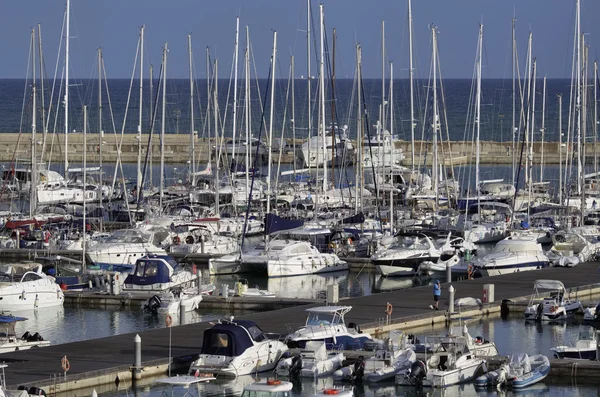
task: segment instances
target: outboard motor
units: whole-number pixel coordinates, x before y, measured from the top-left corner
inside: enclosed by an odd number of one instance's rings
[[[25,341],[27,341],[31,336],[30,332],[28,331],[27,331],[22,335],[21,339]]]
[[[423,387],[423,381],[427,374],[427,368],[425,363],[420,360],[416,360],[411,366],[408,376],[409,379],[412,384],[418,387]]]
[[[157,295],[155,295],[148,299],[148,300],[144,305],[142,310],[146,313],[155,315],[158,314],[158,309],[160,308],[161,304],[161,298]]]
[[[543,303],[539,303],[537,307],[536,314],[536,320],[540,320],[542,319],[543,311]]]
[[[289,369],[289,377],[291,378],[295,378],[299,377],[302,367],[302,359],[300,355],[298,354],[294,354],[292,358],[292,362]]]
[[[362,355],[357,358],[357,360],[354,365],[354,369],[352,375],[354,383],[355,382],[362,382],[364,375],[365,369],[365,365],[364,358]]]
[[[35,333],[29,337],[27,339],[28,342],[32,342],[43,341],[43,339],[41,335],[37,332]]]
[[[30,387],[27,391],[30,396],[46,396],[46,392],[42,389],[37,387]]]

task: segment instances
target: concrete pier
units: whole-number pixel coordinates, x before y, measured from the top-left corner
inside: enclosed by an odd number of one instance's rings
[[[97,134],[89,134],[87,138],[87,161],[91,163],[99,163],[99,146],[102,143],[103,163],[112,164],[116,163],[119,145],[121,149],[121,159],[123,163],[137,163],[138,145],[136,134],[126,134],[121,137],[105,134],[101,143]],[[30,159],[31,134],[0,133],[0,162],[8,162],[12,159],[26,160]],[[469,141],[453,141],[449,143],[441,142],[437,146],[445,165],[460,165],[473,161],[475,154],[474,144]],[[480,150],[481,164],[512,165],[512,142],[482,141]],[[185,164],[190,158],[189,134],[165,134],[165,161],[169,164]],[[44,161],[61,164],[64,160],[64,134],[56,134],[54,141],[54,148],[50,152],[50,145],[47,143]],[[69,138],[69,158],[72,163],[83,162],[83,133],[70,133]],[[195,148],[196,158],[199,163],[207,163],[209,150],[214,150],[214,141],[196,138]],[[544,164],[558,164],[560,155],[558,142],[543,142]],[[417,141],[415,145],[417,153],[429,153],[425,158],[429,164],[433,150],[431,142]],[[296,157],[291,151],[292,140],[286,138],[286,144],[281,163],[292,163]],[[533,142],[534,164],[539,164],[541,159],[542,142]],[[152,149],[153,163],[158,164],[160,155],[157,135],[154,139]],[[401,148],[406,155],[411,152],[411,141],[396,141],[396,147]],[[593,145],[586,145],[586,155],[593,158],[594,150]],[[144,157],[147,145],[147,134],[141,139]],[[301,147],[303,139],[296,139],[297,151]],[[405,156],[404,165],[410,165],[410,156]],[[424,159],[417,155],[415,160],[421,165]],[[279,148],[272,161],[277,162]],[[518,158],[520,154],[520,146],[518,146],[516,152]],[[565,148],[563,148],[562,159],[566,156]],[[38,149],[38,157],[41,150],[41,145]]]

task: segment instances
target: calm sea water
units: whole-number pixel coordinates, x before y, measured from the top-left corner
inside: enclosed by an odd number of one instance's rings
[[[512,79],[487,79],[482,82],[482,99],[481,140],[511,141],[512,107]],[[468,117],[468,111],[474,102],[471,79],[449,79],[444,81],[444,103],[439,108],[446,113],[442,114],[444,138],[447,132],[452,140],[472,140],[472,130],[467,124],[472,125],[473,116]],[[107,83],[109,91],[103,88],[103,130],[107,133],[123,130],[128,133],[136,133],[139,113],[139,84],[134,80],[128,117],[124,118],[131,81],[124,79],[109,79]],[[0,132],[29,132],[31,124],[31,82],[24,79],[0,79]],[[357,111],[356,83],[349,79],[336,79],[335,95],[332,95],[330,85],[326,83],[326,124],[333,120],[340,126],[348,125],[351,138],[355,136]],[[98,132],[98,117],[97,81],[89,79],[80,80],[74,79],[70,90],[70,129],[81,132],[83,124],[82,107],[88,105],[89,132]],[[170,79],[167,85],[166,133],[188,133],[190,129],[189,81],[183,79]],[[558,93],[563,95],[563,119],[565,133],[568,117],[570,81],[566,79],[552,79],[547,82],[546,98],[547,102],[545,132],[545,140],[558,141]],[[409,84],[407,79],[394,80],[393,117],[393,131],[400,139],[411,139]],[[275,80],[274,127],[278,137],[283,127],[285,136],[292,137],[292,110],[287,78]],[[425,109],[430,108],[431,95],[427,95],[428,79],[417,79],[414,84],[415,100],[416,138],[431,139],[430,124],[431,110],[426,114]],[[264,100],[268,80],[252,80],[250,97],[253,135],[258,136],[260,126],[268,122],[270,102]],[[309,121],[306,79],[295,79],[295,133],[297,137],[306,137]],[[195,128],[201,138],[215,133],[207,126],[207,88],[205,80],[198,80],[195,85]],[[363,82],[364,101],[367,105],[368,125],[371,131],[379,118],[381,99],[381,79],[370,79]],[[229,80],[220,80],[218,96],[220,114],[226,135],[231,136],[232,122],[233,87]],[[59,91],[56,87],[51,109],[60,109],[58,116],[51,110],[50,123],[38,121],[38,131],[43,131],[40,126],[48,124],[48,131],[64,132],[64,110],[57,103]],[[142,101],[144,134],[149,132],[152,108],[150,96],[156,97],[157,80],[151,94],[146,80]],[[317,126],[318,112],[317,79],[312,82],[312,110],[311,115],[313,132]],[[238,90],[238,126],[242,126],[244,119],[244,82],[240,80]],[[542,84],[540,79],[536,91],[536,126],[541,126],[542,110]],[[45,109],[50,108],[51,81],[44,81]],[[159,132],[161,112],[159,107],[155,127]],[[331,117],[331,103],[335,104],[335,121]],[[390,120],[390,103],[386,107],[386,119]],[[42,85],[39,80],[36,87],[41,94]],[[261,123],[262,108],[266,122]],[[389,101],[389,87],[385,99]],[[517,125],[519,109],[517,104]],[[38,99],[40,110],[42,101]]]

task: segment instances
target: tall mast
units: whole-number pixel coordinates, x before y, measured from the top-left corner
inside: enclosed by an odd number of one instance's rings
[[[543,175],[544,169],[544,149],[545,127],[545,121],[546,99],[546,77],[545,75],[543,80],[542,103],[542,113],[541,130],[540,128],[541,136],[541,148],[540,152],[541,156],[540,161],[540,182],[544,181]]]
[[[267,204],[266,208],[268,215],[270,213],[271,191],[272,150],[273,121],[274,105],[275,79],[276,50],[277,46],[277,31],[273,31],[273,46],[271,62],[271,88],[270,111],[270,121],[267,152],[268,150],[267,179]]]
[[[325,96],[324,73],[324,28],[325,30],[324,21],[324,8],[323,4],[319,4],[320,14],[320,88],[320,109],[321,117],[320,126],[322,138],[323,168],[323,192],[327,191],[328,184],[327,171],[326,145],[325,126]]]
[[[207,45],[205,54],[206,60],[206,81],[207,103],[206,116],[207,120],[206,123],[207,127],[208,147],[208,155],[207,168],[211,168],[212,162],[212,157],[211,130],[211,117],[210,113],[211,105],[211,75],[210,54],[210,50]]]
[[[312,133],[312,113],[311,109],[312,107],[311,100],[312,102],[311,93],[311,42],[310,44],[311,36],[311,0],[307,0],[307,92],[308,114],[308,130],[307,128],[308,157],[310,158],[305,160],[308,166],[309,172],[311,167],[310,156],[311,149],[310,145]]]
[[[333,28],[333,35],[332,62],[331,87],[332,91],[331,100],[331,138],[332,142],[331,149],[332,156],[331,175],[331,180],[334,188],[335,186],[335,166],[336,144],[336,123],[335,125],[336,116],[335,112],[336,108],[335,92],[336,72],[336,51],[336,30],[337,29]]]
[[[385,21],[382,21],[381,25],[382,43],[382,100],[381,129],[382,135],[385,130],[385,96],[386,82],[385,53]]]
[[[191,34],[188,34],[188,43],[189,65],[189,74],[190,96],[190,138],[189,181],[192,186],[196,185],[195,184],[195,137],[194,114],[194,90],[193,67],[193,62],[192,41]],[[235,113],[235,107],[234,110]]]
[[[597,138],[598,116],[597,102],[598,98],[597,96],[598,76],[598,66],[597,61],[594,61],[594,125],[593,129],[594,135],[594,171],[597,175],[598,171],[597,142]]]
[[[411,139],[411,160],[412,172],[416,171],[415,170],[415,132],[414,109],[414,80],[413,57],[413,40],[412,17],[412,11],[411,0],[408,0],[408,14],[409,36],[409,69],[410,91],[410,117]]]
[[[103,175],[102,165],[103,155],[103,147],[102,143],[103,139],[102,112],[103,111],[102,102],[102,79],[103,61],[102,48],[98,48],[98,137],[99,143],[98,147],[99,161],[99,174],[98,199],[100,207],[103,199],[102,195]],[[99,220],[100,226],[100,232],[103,228],[102,216]],[[86,179],[84,176],[84,189],[83,194],[85,203],[85,187]],[[87,148],[84,144],[84,156]],[[84,118],[87,119],[87,112]],[[85,124],[84,129],[88,127]]]
[[[559,205],[563,206],[563,185],[562,162],[562,135],[563,137],[562,128],[562,94],[558,94],[559,105],[558,106],[559,113],[558,114],[558,124],[559,146]]]
[[[142,186],[141,185],[142,178],[141,171],[142,147],[142,132],[143,110],[143,72],[144,50],[144,33],[145,27],[143,24],[140,28],[140,65],[139,76],[140,80],[139,87],[139,109],[138,120],[137,137],[138,145],[137,168],[136,197],[136,201],[139,201]],[[100,129],[100,133],[102,137],[102,133]]]
[[[576,0],[576,56],[576,109],[577,149],[577,188],[578,188],[577,192],[580,196],[582,193],[582,180],[583,174],[582,159],[582,155],[581,116],[581,75],[582,71],[581,64],[581,36],[580,13],[580,0]]]
[[[215,153],[214,163],[215,165],[215,214],[220,217],[219,178],[219,151],[220,153],[219,144],[219,133],[218,128],[219,124],[218,93],[218,59],[215,59],[214,64],[214,69],[213,73],[214,77],[213,87],[213,107],[214,129]]]
[[[236,155],[235,151],[237,144],[236,138],[237,126],[237,97],[238,83],[237,85],[238,77],[238,73],[239,31],[239,15],[236,19],[235,46],[234,47],[234,87],[233,110],[232,140],[233,141],[232,148],[232,161],[234,164],[234,171],[231,175],[231,179],[235,179],[235,174],[237,170],[237,166]]]
[[[32,103],[31,148],[31,167],[30,190],[30,216],[33,216],[36,210],[37,200],[37,166],[36,143],[36,120],[37,116],[36,87],[36,68],[35,29],[32,28],[31,35],[32,72]]]
[[[295,59],[294,55],[291,55],[291,74],[292,78],[291,83],[291,95],[292,107],[291,111],[292,115],[292,137],[293,153],[296,153],[296,129],[295,106]],[[294,178],[296,174],[296,161],[293,161]]]
[[[530,139],[529,152],[529,169],[528,202],[531,203],[532,201],[532,192],[534,180],[533,179],[533,148],[534,142],[535,120],[536,87],[537,67],[537,61],[534,57],[532,65],[532,96],[531,111],[529,119],[531,120],[530,127],[531,135]],[[530,213],[529,205],[527,211],[528,217]]]
[[[531,105],[530,102],[531,93],[532,77],[532,33],[530,30],[529,35],[527,51],[527,60],[526,64],[527,76],[526,75],[527,81],[527,112],[529,113]],[[525,159],[526,162],[525,167],[525,185],[528,186],[531,182],[529,172],[529,162],[530,164],[529,147],[531,143],[529,136],[529,126],[531,122],[530,117],[526,117],[525,136],[525,147],[526,145],[525,154],[526,152]]]
[[[83,211],[82,234],[82,273],[85,269],[86,253],[86,234],[87,230],[86,225],[86,203],[87,199],[86,195],[86,191],[87,165],[87,106],[84,105],[83,108],[83,169]]]
[[[162,215],[163,209],[164,185],[165,181],[164,180],[164,147],[165,131],[166,109],[166,87],[167,65],[167,61],[168,45],[166,41],[163,50],[163,58],[162,60],[163,64],[162,68],[163,70],[162,75],[163,79],[162,84],[162,108],[161,123],[160,146],[160,170],[159,203],[159,210]]]
[[[516,61],[517,63],[516,54],[516,48],[515,25],[516,20],[513,16],[512,23],[512,126],[511,130],[512,138],[512,184],[514,187],[515,181],[516,159],[516,131],[517,133],[516,124]]]
[[[150,186],[153,186],[153,142],[154,138],[152,133],[149,140],[149,146],[148,151],[150,152],[149,161],[149,169],[150,169],[148,181]],[[150,64],[149,73],[149,93],[150,99],[149,103],[154,110],[153,86],[154,85],[153,78],[153,66],[154,65]]]
[[[481,108],[481,90],[482,68],[482,52],[483,30],[483,24],[480,24],[478,43],[477,73],[476,104],[476,115],[475,119],[476,127],[476,152],[475,187],[477,194],[478,204],[480,199],[480,172],[480,130]]]
[[[433,121],[432,125],[433,129],[433,156],[432,167],[433,189],[435,197],[435,205],[437,209],[439,204],[438,189],[438,172],[437,170],[438,160],[437,156],[438,152],[437,144],[439,125],[439,116],[437,100],[437,34],[436,27],[432,26],[432,39],[433,53],[432,52],[433,61]]]
[[[69,123],[69,73],[70,29],[70,0],[66,0],[66,27],[65,50],[65,93],[64,97],[65,115],[64,125],[65,131],[65,141],[64,164],[64,173],[65,179],[68,179],[68,169],[69,165],[68,154],[68,145]]]
[[[41,24],[38,23],[37,27],[38,35],[39,57],[39,70],[41,94],[41,107],[40,105],[41,113],[41,117],[43,134],[40,159],[42,160],[44,155],[44,151],[47,134],[47,126],[45,121],[46,119],[45,106],[44,83],[44,71],[43,60],[42,41]]]
[[[246,173],[245,171],[246,183],[246,196],[250,201],[250,179],[249,174],[251,161],[250,163],[251,149],[250,141],[251,135],[251,124],[250,101],[250,57],[249,50],[250,52],[249,37],[249,27],[246,25],[246,38],[245,61],[245,117],[246,121],[245,130],[246,135],[245,138],[246,148],[245,165]]]
[[[362,118],[361,79],[361,48],[359,44],[356,47],[357,73],[357,139],[356,137],[357,145],[357,165],[356,170],[355,193],[355,209],[358,214],[359,208],[362,210],[362,176],[363,178],[362,147],[363,142],[362,139]]]
[[[390,128],[389,126],[390,134],[390,181],[393,181],[393,165],[395,164],[394,151],[395,153],[394,140],[394,98],[393,83],[394,75],[393,62],[390,62],[390,92],[389,96],[390,106]],[[392,188],[390,191],[390,235],[393,236],[394,234],[394,213],[393,202],[394,192]],[[383,146],[383,155],[382,157],[385,161],[385,146]]]

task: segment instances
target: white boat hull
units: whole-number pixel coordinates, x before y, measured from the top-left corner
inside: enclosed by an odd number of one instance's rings
[[[269,260],[267,263],[267,273],[269,277],[279,277],[301,275],[334,272],[348,270],[348,263],[341,261],[335,255],[323,254],[321,257],[313,260],[298,260],[294,259],[282,261],[280,260]]]

